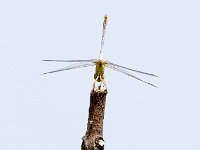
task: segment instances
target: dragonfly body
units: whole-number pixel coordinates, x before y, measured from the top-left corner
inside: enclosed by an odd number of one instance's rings
[[[106,14],[104,17],[103,28],[102,39],[101,43],[101,47],[99,56],[99,60],[95,62],[96,68],[94,76],[94,79],[98,82],[102,82],[104,80],[104,76],[105,64],[106,64],[103,60],[103,54],[102,52],[104,44],[105,33],[107,24],[107,18],[108,18]]]
[[[140,71],[129,68],[113,63],[109,61],[103,60],[103,55],[102,51],[104,44],[105,33],[107,24],[107,19],[108,19],[107,15],[105,15],[103,25],[102,39],[101,43],[101,47],[100,52],[99,59],[95,59],[79,60],[42,60],[45,61],[64,62],[76,62],[76,63],[66,67],[56,70],[44,73],[42,74],[45,74],[57,72],[78,68],[88,67],[90,66],[94,66],[96,67],[95,71],[94,76],[95,81],[101,84],[105,84],[104,77],[104,73],[105,67],[107,67],[113,70],[120,72],[138,80],[150,85],[156,87],[156,86],[152,84],[137,77],[131,73],[130,72],[130,71],[146,75],[157,77],[156,75]]]

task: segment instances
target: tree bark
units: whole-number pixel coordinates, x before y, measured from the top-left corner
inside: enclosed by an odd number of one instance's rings
[[[100,90],[93,88],[90,94],[90,101],[89,114],[87,126],[87,130],[85,136],[82,138],[83,142],[82,140],[81,150],[104,150],[104,146],[103,131],[103,123],[104,115],[106,100],[107,91],[106,89]]]

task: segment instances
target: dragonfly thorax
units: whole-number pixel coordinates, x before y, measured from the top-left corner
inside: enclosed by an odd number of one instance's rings
[[[104,76],[105,62],[100,60],[101,61],[97,61],[96,64],[96,68],[94,76],[94,79],[98,82],[100,82],[104,80]]]

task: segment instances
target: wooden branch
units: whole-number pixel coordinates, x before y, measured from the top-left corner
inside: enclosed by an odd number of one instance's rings
[[[87,130],[85,136],[82,138],[83,142],[82,140],[81,150],[104,150],[104,146],[103,131],[103,123],[104,115],[106,100],[107,91],[106,89],[100,90],[95,89],[97,88],[93,88],[90,94],[90,101],[89,114],[87,126]]]

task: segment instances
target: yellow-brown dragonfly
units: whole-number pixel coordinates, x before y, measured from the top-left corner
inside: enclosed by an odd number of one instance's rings
[[[76,63],[66,67],[52,71],[44,73],[42,74],[46,74],[58,72],[73,69],[80,68],[92,66],[96,66],[96,69],[94,74],[94,78],[96,82],[102,83],[106,82],[104,80],[104,73],[105,67],[107,67],[114,70],[125,74],[138,80],[150,85],[154,87],[156,87],[155,85],[141,79],[133,75],[130,71],[147,75],[157,77],[159,76],[153,74],[140,71],[129,68],[113,63],[109,61],[103,60],[103,54],[102,52],[104,44],[105,33],[107,24],[108,17],[106,14],[104,17],[103,28],[101,44],[99,59],[95,59],[77,60],[42,60],[44,61],[61,62],[76,62]]]

